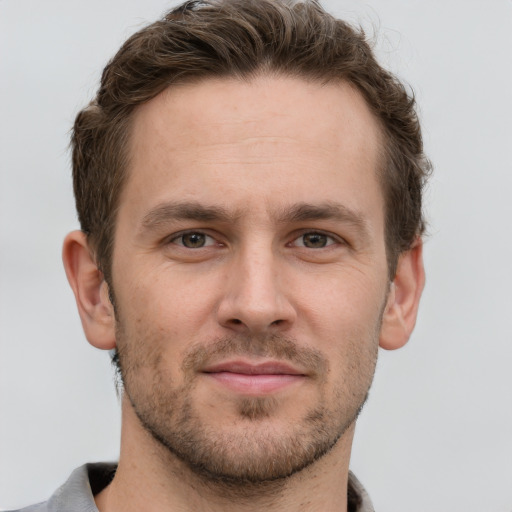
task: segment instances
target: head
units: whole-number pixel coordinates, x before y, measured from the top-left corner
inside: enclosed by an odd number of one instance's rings
[[[348,455],[351,431],[371,385],[378,346],[396,349],[406,342],[412,330],[423,284],[421,190],[427,169],[412,100],[396,79],[379,67],[362,35],[324,12],[316,2],[230,1],[189,2],[129,39],[105,69],[95,102],[78,115],[73,136],[75,194],[83,232],[68,236],[63,256],[89,342],[102,349],[117,349],[125,388],[123,428],[130,423],[132,432],[148,432],[161,449],[211,481],[245,485],[283,479],[313,464],[335,449]]]
[[[386,245],[390,280],[394,275],[399,255],[410,248],[423,233],[425,224],[422,213],[422,189],[431,167],[424,155],[420,127],[414,107],[414,100],[398,80],[378,64],[363,33],[326,13],[316,1],[212,0],[204,2],[188,1],[168,13],[165,17],[130,37],[104,70],[97,96],[76,118],[72,136],[74,189],[79,220],[106,280],[110,283],[111,263],[119,198],[128,176],[130,135],[134,110],[168,88],[211,78],[236,78],[244,81],[261,74],[298,77],[323,84],[347,82],[361,93],[380,126],[383,136],[381,162],[377,171],[385,199],[386,217]]]

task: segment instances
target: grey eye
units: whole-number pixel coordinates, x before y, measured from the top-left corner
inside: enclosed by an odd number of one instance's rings
[[[329,238],[331,238],[326,235],[321,233],[307,233],[302,236],[302,246],[309,248],[322,248],[327,246],[329,242]]]
[[[205,246],[207,237],[204,233],[193,232],[192,233],[188,233],[181,236],[180,238],[183,246],[189,248],[200,248]]]

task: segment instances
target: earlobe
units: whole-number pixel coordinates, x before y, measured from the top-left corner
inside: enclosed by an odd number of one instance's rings
[[[425,275],[422,255],[423,243],[419,238],[411,249],[401,254],[398,262],[396,275],[392,283],[383,317],[380,338],[380,346],[385,349],[391,350],[399,348],[406,344],[415,326],[420,299],[425,283]]]
[[[108,350],[115,348],[115,321],[114,310],[110,300],[108,286],[103,277],[102,273],[98,268],[91,251],[85,234],[80,231],[73,231],[66,236],[63,246],[63,262],[68,280],[74,293],[83,328],[88,341],[94,346],[101,349]]]

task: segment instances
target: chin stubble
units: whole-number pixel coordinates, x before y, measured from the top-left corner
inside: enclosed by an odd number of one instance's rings
[[[166,451],[179,459],[204,483],[221,486],[228,492],[238,489],[244,492],[264,486],[275,486],[314,463],[331,450],[357,417],[365,401],[367,389],[362,397],[340,396],[341,403],[332,411],[324,401],[316,404],[303,418],[294,422],[287,433],[278,435],[272,430],[271,417],[278,413],[279,401],[273,397],[241,397],[235,404],[238,417],[236,425],[227,425],[225,430],[215,429],[202,422],[199,411],[194,408],[192,397],[197,374],[210,360],[236,355],[269,357],[285,360],[305,368],[321,387],[330,369],[326,358],[316,349],[300,347],[294,340],[280,336],[271,336],[257,339],[235,336],[192,348],[184,359],[181,368],[185,376],[184,385],[177,389],[172,387],[172,377],[159,367],[161,356],[156,350],[136,354],[123,342],[119,351],[119,363],[128,398],[142,426]],[[137,373],[143,369],[153,380],[149,391],[148,384],[137,381]],[[138,343],[136,352],[142,352],[143,343]],[[118,340],[125,334],[119,329]],[[349,398],[352,404],[342,403]]]

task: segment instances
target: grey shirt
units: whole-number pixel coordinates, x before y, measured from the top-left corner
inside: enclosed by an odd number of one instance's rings
[[[47,501],[12,512],[98,512],[94,499],[95,495],[105,488],[112,480],[115,474],[116,464],[100,463],[82,465],[73,472],[69,478]],[[364,488],[354,475],[350,472],[348,486],[348,512],[375,512],[370,499]]]

